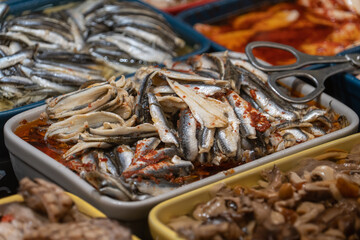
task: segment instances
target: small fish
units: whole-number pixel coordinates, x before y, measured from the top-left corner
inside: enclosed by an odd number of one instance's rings
[[[194,117],[192,115],[190,110],[188,109],[184,109],[180,111],[180,115],[179,130],[178,130],[180,142],[180,146],[182,150],[183,155],[186,160],[193,161],[195,160],[198,154],[198,143],[196,135],[196,121]]]
[[[148,93],[147,95],[148,97],[150,112],[152,120],[154,124],[158,131],[161,140],[166,143],[171,143],[177,145],[175,146],[179,146],[179,142],[176,135],[175,135],[173,130],[169,127],[168,121],[165,116],[163,111],[162,111],[161,107],[156,98],[154,94]]]

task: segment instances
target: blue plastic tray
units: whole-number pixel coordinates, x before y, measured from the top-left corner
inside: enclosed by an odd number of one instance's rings
[[[205,52],[210,48],[210,41],[201,34],[192,29],[192,27],[176,19],[172,16],[157,9],[145,3],[139,1],[133,0],[126,0],[129,1],[135,1],[140,3],[146,6],[163,15],[168,22],[173,28],[175,32],[185,40],[188,45],[194,47],[193,51],[185,55],[176,58],[173,60],[180,61],[185,60],[191,56]],[[64,4],[69,3],[75,1],[67,0],[60,1],[48,0],[31,0],[27,1],[19,0],[10,0],[6,2],[10,8],[8,14],[11,15],[17,15],[25,11],[29,10],[33,11],[42,10],[50,7]],[[8,119],[17,114],[29,109],[34,108],[41,105],[45,103],[44,101],[29,104],[21,107],[15,108],[11,110],[0,112],[0,126],[1,130],[0,137],[0,155],[4,157],[8,157],[8,153],[4,143],[3,133],[3,129],[4,125]],[[133,75],[132,73],[127,76]]]
[[[188,45],[194,48],[193,51],[185,55],[173,59],[179,61],[185,60],[191,56],[205,52],[209,50],[210,46],[210,41],[205,37],[201,34],[196,31],[190,26],[186,24],[172,16],[148,4],[141,1],[135,0],[124,0],[129,1],[137,2],[152,9],[153,10],[164,16],[164,17],[172,27],[177,34],[186,41]],[[33,10],[31,11],[41,10],[45,9],[49,7],[56,6],[72,2],[80,1],[78,0],[62,0],[58,1],[50,0],[31,0],[27,1],[19,0],[9,0],[5,2],[10,6],[9,14],[13,14],[15,15],[27,10]]]
[[[192,26],[198,23],[216,23],[234,16],[238,15],[258,9],[265,6],[269,6],[281,2],[285,2],[285,0],[220,0],[222,1],[215,2],[187,10],[175,16],[180,20]],[[211,51],[223,51],[227,49],[223,46],[214,42],[209,39],[211,43]]]

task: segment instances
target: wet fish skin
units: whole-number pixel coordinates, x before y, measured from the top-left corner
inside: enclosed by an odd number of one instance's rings
[[[161,106],[158,102],[154,94],[150,93],[147,93],[149,103],[150,113],[152,120],[153,121],[155,126],[158,130],[159,135],[161,140],[165,143],[171,143],[177,145],[175,146],[179,146],[179,142],[176,135],[172,132],[175,132],[169,126],[168,121],[165,116],[163,110],[162,112]]]
[[[124,171],[131,165],[134,155],[134,153],[132,149],[127,145],[120,145],[114,148],[115,158],[116,156],[118,163],[119,161],[119,174],[121,175],[123,171]]]
[[[190,110],[188,109],[184,109],[180,111],[180,118],[178,134],[179,133],[180,146],[182,150],[183,156],[186,160],[193,161],[197,158],[198,152],[198,143],[196,133],[197,128],[195,119],[192,115]]]
[[[2,57],[0,59],[0,69],[4,69],[15,65],[15,64],[19,63],[24,60],[28,58],[32,58],[33,55],[35,51],[33,50],[35,49],[28,49],[24,50],[21,50],[21,51],[11,55]]]
[[[154,72],[150,72],[140,79],[139,78],[140,84],[140,85],[136,103],[135,108],[135,114],[137,117],[137,122],[148,122],[151,118],[150,112],[148,99],[148,95],[146,94],[152,83],[151,77],[156,73]]]
[[[240,126],[240,131],[242,136],[247,138],[254,139],[256,138],[256,133],[255,124],[253,124],[251,117],[251,110],[250,104],[243,99],[237,94],[233,91],[229,91],[227,94],[227,99],[234,110],[238,119],[239,119],[241,123]]]
[[[216,129],[212,128],[208,128],[204,126],[202,126],[199,136],[199,154],[209,152],[214,143],[214,138]]]
[[[228,157],[233,157],[237,156],[240,139],[240,121],[237,117],[234,111],[229,103],[226,99],[222,100],[227,103],[227,112],[229,124],[227,127],[223,128],[218,128],[216,134],[217,144],[221,152],[227,156]]]

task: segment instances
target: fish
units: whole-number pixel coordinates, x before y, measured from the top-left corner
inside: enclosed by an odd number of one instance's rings
[[[156,98],[152,93],[147,93],[148,97],[150,112],[151,117],[155,127],[158,130],[159,136],[162,142],[167,143],[172,143],[176,145],[177,146],[179,146],[179,142],[177,137],[174,133],[174,130],[171,129],[165,115],[161,108],[161,107]]]
[[[196,120],[191,113],[189,109],[184,109],[180,111],[179,123],[179,127],[178,134],[179,132],[180,145],[182,152],[184,158],[189,161],[193,161],[197,158],[198,152],[197,128]]]

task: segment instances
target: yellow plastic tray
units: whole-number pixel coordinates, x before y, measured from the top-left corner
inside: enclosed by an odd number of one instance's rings
[[[211,199],[213,195],[212,193],[216,185],[225,183],[229,186],[243,185],[244,186],[254,186],[260,178],[260,172],[265,169],[272,168],[275,163],[282,171],[288,171],[295,167],[302,159],[319,155],[330,149],[339,149],[348,151],[356,144],[360,144],[360,133],[358,133],[353,135],[329,142],[297,153],[274,161],[231,177],[187,193],[161,203],[154,207],[149,214],[148,221],[152,237],[157,240],[178,240],[183,239],[178,236],[176,232],[172,231],[166,224],[172,218],[190,213],[194,209],[197,204],[202,203]]]
[[[106,218],[106,215],[105,215],[100,211],[82,199],[73,194],[66,192],[72,199],[76,205],[79,211],[85,214],[90,217],[95,218]],[[3,198],[0,199],[0,205],[9,203],[14,202],[22,202],[24,201],[23,197],[20,194],[16,194]],[[132,240],[139,240],[139,238],[133,235],[132,236]]]

